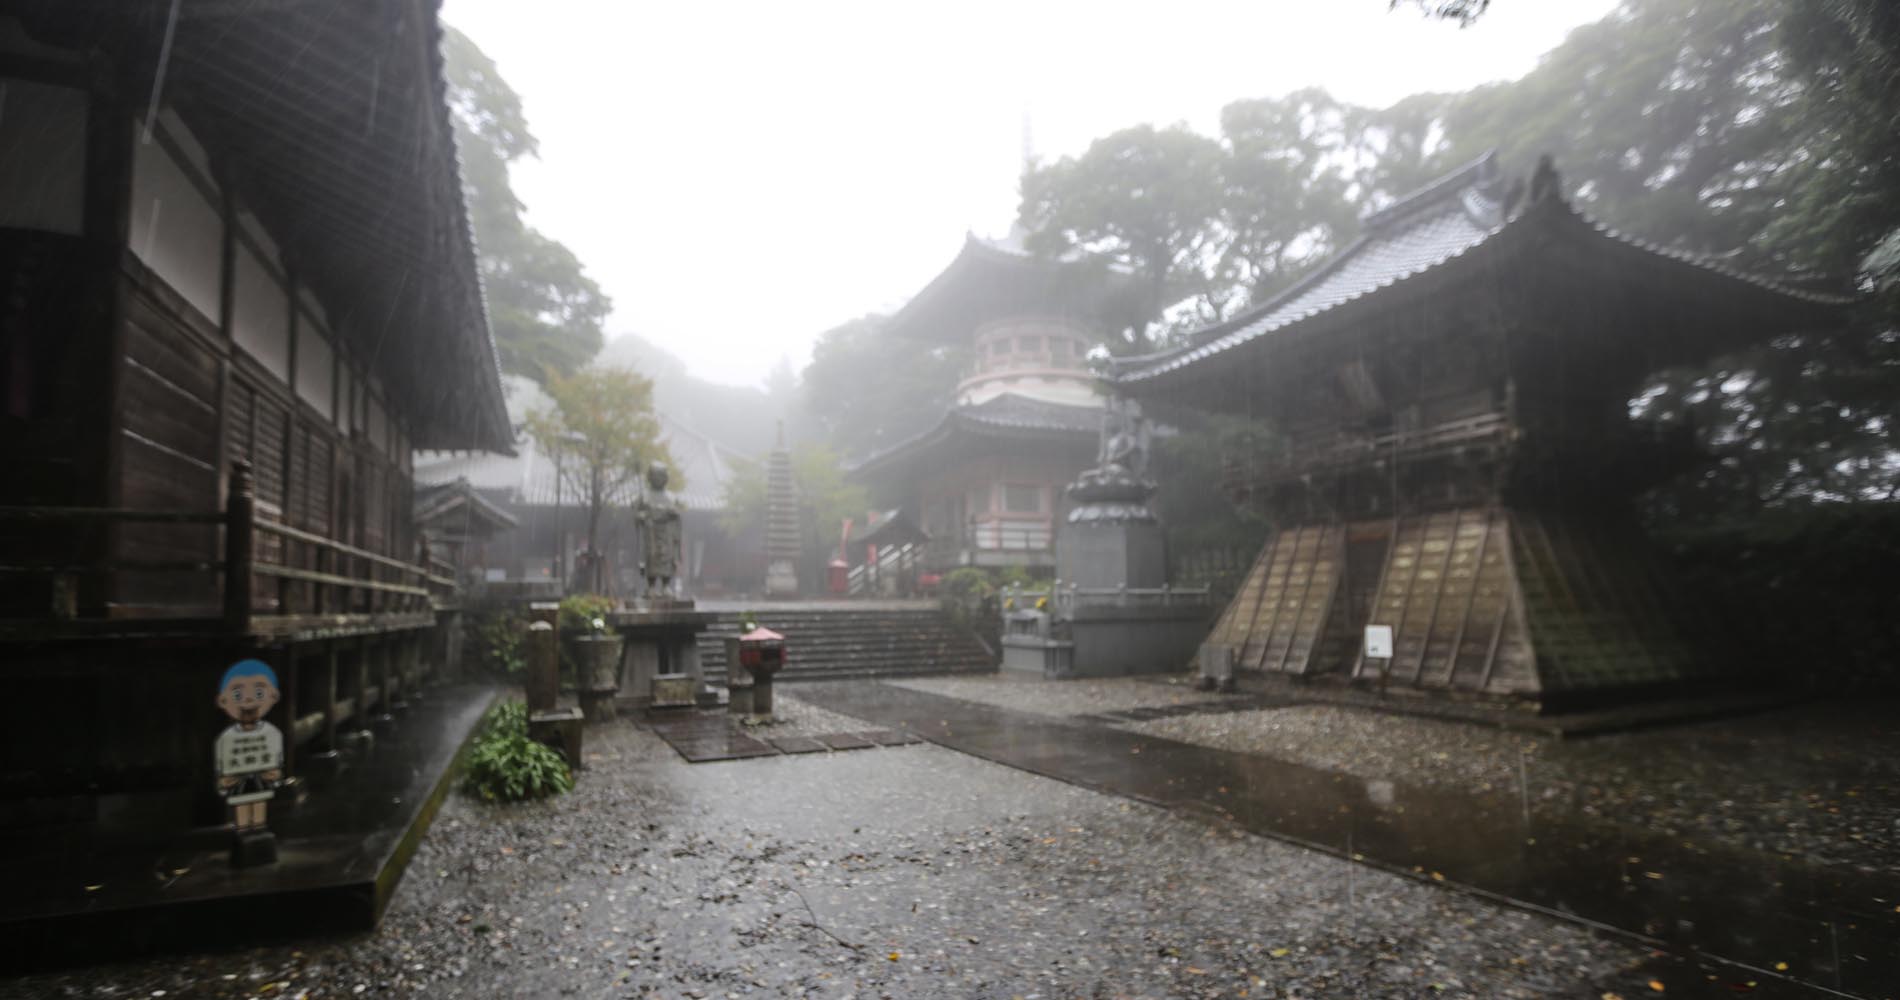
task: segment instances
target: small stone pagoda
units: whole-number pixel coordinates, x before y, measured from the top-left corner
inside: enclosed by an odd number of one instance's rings
[[[800,593],[795,564],[802,553],[797,494],[790,453],[785,444],[783,427],[780,426],[776,448],[769,456],[767,467],[767,519],[765,535],[765,548],[768,564],[764,591],[770,597],[795,597]]]

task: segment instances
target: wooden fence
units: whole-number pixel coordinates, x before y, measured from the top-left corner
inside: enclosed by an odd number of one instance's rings
[[[233,632],[251,632],[261,618],[289,618],[294,612],[326,616],[413,614],[430,611],[437,601],[453,598],[457,587],[450,568],[431,558],[413,564],[258,516],[251,465],[235,462],[223,511],[171,511],[119,508],[26,506],[0,507],[0,523],[31,527],[43,525],[78,539],[85,530],[102,530],[108,539],[119,529],[132,525],[199,525],[211,528],[222,538],[222,557],[199,559],[137,559],[120,556],[110,541],[94,546],[101,557],[0,561],[0,576],[50,579],[50,603],[45,616],[59,623],[104,616],[102,607],[89,616],[80,603],[81,581],[88,576],[104,582],[128,574],[184,574],[217,580],[222,603],[215,616],[220,627]]]

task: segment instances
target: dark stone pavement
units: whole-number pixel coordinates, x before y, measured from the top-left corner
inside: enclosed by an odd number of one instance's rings
[[[1765,852],[1679,840],[1647,830],[1592,819],[1558,822],[1534,815],[1527,801],[1511,794],[1476,795],[1369,780],[1253,755],[1198,746],[884,685],[808,686],[800,695],[826,709],[914,730],[936,743],[1036,773],[1178,809],[1201,810],[1248,830],[1283,837],[1427,878],[1608,926],[1643,941],[1734,963],[1718,975],[1746,984],[1749,968],[1827,989],[1884,997],[1900,980],[1900,882],[1877,873],[1813,865]],[[1700,989],[1708,972],[1684,966],[1662,976],[1661,985]]]
[[[624,722],[589,730],[590,767],[570,797],[511,808],[452,797],[426,838],[378,931],[239,951],[202,953],[0,981],[0,997],[857,997],[927,998],[1186,997],[1600,997],[1605,989],[1640,975],[1645,951],[1557,920],[1502,907],[1324,855],[926,745],[688,765],[657,738]]]

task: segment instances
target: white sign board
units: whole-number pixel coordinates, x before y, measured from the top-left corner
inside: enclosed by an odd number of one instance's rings
[[[1391,659],[1393,655],[1393,628],[1388,625],[1369,625],[1365,627],[1364,642],[1364,656],[1369,659]]]

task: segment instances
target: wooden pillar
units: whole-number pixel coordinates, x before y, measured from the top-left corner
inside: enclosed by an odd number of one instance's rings
[[[326,643],[327,650],[325,658],[324,733],[324,743],[327,751],[333,752],[337,751],[339,722],[338,713],[338,658],[337,641]]]
[[[367,639],[358,639],[356,646],[355,683],[355,722],[358,729],[367,729],[369,725],[371,706],[369,696],[369,645]]]
[[[405,687],[409,700],[413,702],[420,693],[422,685],[422,675],[419,651],[422,638],[426,633],[416,630],[405,634],[399,647],[402,660],[402,669],[405,679]]]
[[[227,629],[238,632],[249,632],[251,624],[251,593],[255,496],[250,462],[240,460],[234,463],[225,513],[225,551],[223,617]]]
[[[296,645],[285,646],[282,656],[284,671],[283,679],[282,704],[284,708],[283,743],[283,772],[286,777],[294,774],[297,752],[296,728],[300,713],[301,660]]]
[[[392,720],[402,679],[396,671],[392,646],[396,640],[385,636],[376,646],[377,652],[377,664],[381,687],[380,709],[378,717],[379,721]]]

